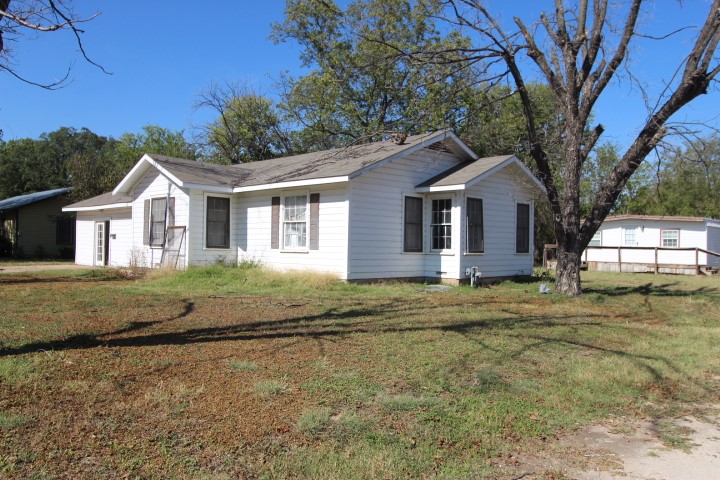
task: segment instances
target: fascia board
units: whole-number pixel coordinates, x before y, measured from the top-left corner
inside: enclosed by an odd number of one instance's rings
[[[431,186],[429,187],[421,187],[414,189],[418,193],[428,193],[439,192],[456,191],[465,190],[467,187],[463,184],[456,185],[452,185],[436,187]]]
[[[260,191],[265,190],[294,188],[319,185],[348,182],[350,178],[347,176],[341,176],[337,177],[330,177],[317,179],[282,182],[240,187],[236,187],[232,189],[232,193],[238,193]]]
[[[79,212],[101,210],[116,209],[121,208],[125,208],[132,207],[132,203],[117,203],[115,204],[111,204],[95,206],[83,207],[75,207],[77,208],[66,207],[62,208],[62,211],[67,212]]]

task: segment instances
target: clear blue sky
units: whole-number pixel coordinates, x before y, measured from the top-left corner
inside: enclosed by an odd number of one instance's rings
[[[72,83],[58,91],[47,91],[24,84],[0,72],[0,124],[5,140],[28,137],[33,138],[62,126],[87,127],[95,133],[117,137],[125,132],[139,132],[142,126],[152,124],[189,133],[193,126],[209,120],[210,113],[196,112],[193,107],[199,93],[212,81],[239,81],[247,83],[272,96],[274,81],[282,71],[300,72],[298,46],[291,44],[276,45],[268,39],[272,21],[282,21],[285,2],[281,0],[253,1],[168,2],[129,0],[124,2],[76,0],[76,9],[80,16],[90,16],[99,8],[102,14],[86,26],[83,38],[88,55],[113,74],[107,75],[81,59],[71,35],[63,33],[41,35],[32,40],[15,44],[17,69],[32,80],[48,82],[60,77],[73,61]],[[606,138],[626,144],[646,116],[639,93],[628,80],[624,80],[597,106],[597,117],[607,128]],[[669,42],[641,44],[633,53],[633,68],[637,76],[647,80],[649,89],[658,89],[673,72],[681,54],[689,49],[688,35],[679,35]],[[682,8],[676,0],[657,0],[643,20],[648,33],[656,35],[667,33],[679,25],[698,25],[709,8],[710,0],[686,0]],[[718,122],[718,90],[716,86],[711,93],[685,112],[679,119]],[[536,0],[508,1],[495,0],[488,3],[506,20],[519,13],[524,18],[541,3]],[[547,10],[551,2],[541,2]]]

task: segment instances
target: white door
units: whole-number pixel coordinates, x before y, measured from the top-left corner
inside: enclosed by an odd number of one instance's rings
[[[100,266],[106,266],[108,257],[108,227],[109,222],[96,222],[96,242],[95,265]]]

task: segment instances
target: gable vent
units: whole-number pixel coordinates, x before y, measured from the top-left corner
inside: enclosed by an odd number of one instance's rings
[[[452,151],[448,149],[445,145],[443,141],[439,141],[432,144],[427,147],[426,148],[430,150],[442,152],[447,153],[452,153]]]

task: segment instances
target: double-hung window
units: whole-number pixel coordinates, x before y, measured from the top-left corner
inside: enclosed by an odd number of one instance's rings
[[[441,250],[450,250],[452,247],[452,214],[451,216],[452,203],[452,199],[434,199],[432,203],[431,230],[432,250],[440,251]]]
[[[516,253],[529,253],[530,244],[530,205],[525,203],[518,203],[516,213]]]
[[[423,252],[423,198],[406,196],[404,207],[404,242],[403,251],[408,252]]]
[[[628,227],[623,227],[623,246],[638,246],[637,233],[638,227],[634,226]]]
[[[164,243],[164,238],[166,227],[166,216],[167,198],[154,198],[151,200],[150,217],[150,238],[149,243],[153,246],[162,246]]]
[[[484,253],[484,247],[483,214],[483,203],[481,199],[471,198],[467,198],[467,214],[466,218],[467,222],[467,253]]]
[[[598,247],[602,245],[602,235],[600,231],[599,231],[594,234],[588,245],[590,247]]]
[[[282,227],[283,247],[286,249],[307,249],[307,195],[297,195],[295,196],[288,196],[284,197],[284,201],[282,219]]]
[[[207,196],[207,203],[206,230],[206,248],[229,248],[230,228],[230,198]]]
[[[675,248],[679,247],[679,230],[675,229],[671,230],[662,230],[661,235],[662,247],[671,248]]]

